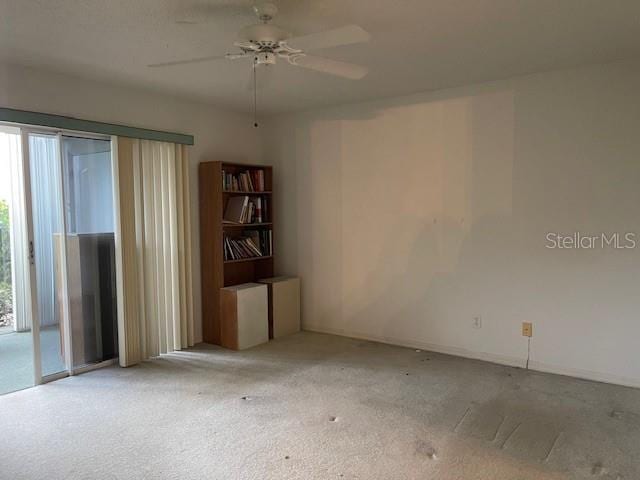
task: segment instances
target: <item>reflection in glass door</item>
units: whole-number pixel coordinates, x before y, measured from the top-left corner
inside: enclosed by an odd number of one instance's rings
[[[81,367],[117,357],[117,323],[113,191],[111,156],[111,142],[107,140],[62,136],[62,145],[64,197],[64,209],[66,221],[66,233],[67,281],[70,311],[70,321],[72,337],[72,368]]]

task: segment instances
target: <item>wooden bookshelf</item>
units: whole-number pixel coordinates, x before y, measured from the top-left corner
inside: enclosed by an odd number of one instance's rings
[[[254,281],[274,276],[274,263],[273,250],[269,256],[224,260],[224,236],[238,237],[248,230],[273,230],[272,167],[268,166],[218,162],[204,162],[199,164],[199,188],[201,271],[202,306],[203,338],[205,342],[232,348],[232,345],[225,345],[225,340],[221,334],[222,328],[222,320],[220,298],[220,288]],[[222,222],[228,198],[239,195],[266,198],[268,203],[268,217],[259,223],[232,224]],[[264,191],[239,191],[223,189],[222,170],[235,175],[245,171],[264,170]]]

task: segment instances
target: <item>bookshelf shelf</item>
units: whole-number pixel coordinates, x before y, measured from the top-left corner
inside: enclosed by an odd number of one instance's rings
[[[253,223],[239,224],[223,223],[223,228],[252,228],[261,227],[272,226],[272,222],[263,222],[261,223]]]
[[[232,260],[225,260],[224,263],[226,264],[230,264],[246,262],[257,261],[264,260],[273,259],[273,256],[261,256],[259,257],[252,257],[240,259]]]
[[[270,191],[243,191],[227,190],[223,190],[222,192],[223,194],[244,195],[249,195],[253,196],[258,195],[270,195],[273,193]]]
[[[222,314],[220,299],[220,288],[250,282],[274,276],[274,260],[273,251],[266,250],[260,246],[260,251],[272,255],[254,256],[243,258],[225,259],[225,238],[237,240],[254,235],[257,239],[273,230],[274,222],[272,208],[272,166],[252,165],[222,162],[204,162],[199,164],[199,194],[200,226],[203,338],[205,342],[232,348],[233,344],[226,333],[229,329]],[[257,205],[262,204],[263,222],[243,223],[227,223],[223,221],[228,202],[238,202],[237,196],[246,196]],[[248,171],[253,185],[244,188],[240,181],[236,182],[240,187],[240,190],[224,188],[224,183],[228,184],[228,173],[238,179]],[[250,191],[252,187],[256,189],[262,188],[263,191]],[[227,176],[223,183],[223,170]],[[260,180],[260,187],[256,186]]]

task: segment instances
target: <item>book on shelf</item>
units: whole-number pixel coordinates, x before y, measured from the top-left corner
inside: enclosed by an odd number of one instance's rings
[[[224,236],[224,257],[225,261],[250,258],[267,257],[273,255],[272,246],[272,230],[253,230],[244,232],[243,236],[236,237]]]
[[[249,197],[247,196],[240,196],[238,197],[233,197],[229,198],[226,207],[225,212],[223,217],[225,222],[238,223],[243,223],[242,220],[245,215],[246,210],[248,205]]]
[[[235,224],[266,223],[267,221],[266,211],[267,200],[260,197],[236,196],[228,199],[222,223]]]
[[[222,187],[224,191],[257,192],[263,192],[265,189],[264,170],[260,169],[248,170],[234,175],[223,170],[222,171]]]

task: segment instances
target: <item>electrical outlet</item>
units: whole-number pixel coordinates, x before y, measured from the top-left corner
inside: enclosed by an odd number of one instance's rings
[[[472,324],[474,328],[479,329],[482,327],[482,317],[479,315],[475,315],[477,316],[473,316],[472,320]]]
[[[530,322],[523,322],[522,325],[522,336],[528,337],[532,337],[532,323]]]

